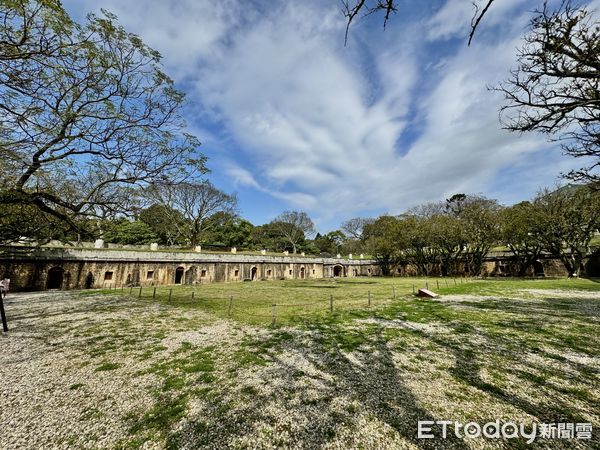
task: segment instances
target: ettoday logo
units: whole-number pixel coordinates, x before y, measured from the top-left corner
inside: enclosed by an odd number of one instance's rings
[[[592,431],[592,423],[545,423],[528,425],[521,423],[495,421],[486,423],[482,425],[476,422],[463,423],[456,421],[438,420],[440,421],[418,421],[418,439],[447,439],[450,433],[460,439],[473,439],[482,437],[489,439],[513,439],[522,438],[530,445],[536,438],[544,439],[591,439]]]

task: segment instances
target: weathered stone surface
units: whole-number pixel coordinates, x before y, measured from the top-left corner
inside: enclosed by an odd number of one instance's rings
[[[110,250],[97,250],[86,248],[22,248],[9,249],[0,255],[0,277],[11,278],[14,283],[14,290],[43,290],[48,288],[67,289],[98,288],[118,288],[130,286],[149,286],[169,284],[198,284],[210,282],[234,282],[246,279],[257,280],[320,278],[338,276],[370,276],[379,274],[379,268],[375,261],[355,261],[331,258],[229,254],[201,254],[194,252]]]

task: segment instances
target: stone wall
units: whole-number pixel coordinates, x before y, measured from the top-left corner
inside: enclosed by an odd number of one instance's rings
[[[375,260],[363,260],[290,256],[280,256],[229,254],[208,254],[188,252],[176,252],[117,250],[78,248],[32,248],[20,247],[7,249],[0,254],[0,278],[11,278],[11,290],[77,289],[94,288],[115,288],[123,286],[146,286],[176,284],[196,284],[216,282],[231,282],[288,279],[314,279],[334,277],[357,277],[380,276],[382,271]],[[482,276],[517,276],[518,268],[508,253],[500,252],[486,256]],[[553,258],[543,257],[528,271],[527,276],[563,277],[568,275],[561,262]],[[582,276],[600,277],[600,254],[595,254],[585,261]],[[391,272],[395,276],[410,276],[417,275],[415,268],[407,263],[401,263]],[[433,265],[430,272],[430,276],[440,276],[439,267]]]
[[[223,254],[208,254],[185,252],[152,252],[100,250],[76,248],[51,249],[47,248],[19,248],[0,253],[0,278],[11,278],[11,290],[77,289],[94,288],[115,288],[123,286],[146,286],[176,284],[195,284],[215,282],[230,282],[287,279],[314,279],[328,277],[379,276],[379,269],[375,261],[291,256],[266,256]]]

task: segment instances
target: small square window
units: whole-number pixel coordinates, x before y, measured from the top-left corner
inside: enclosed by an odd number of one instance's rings
[[[292,269],[289,270],[289,275],[292,275]]]
[[[267,276],[271,276],[272,272],[271,268],[270,270],[269,268],[267,271]]]
[[[207,270],[203,269],[202,271],[201,269],[201,277],[206,277],[207,274]]]
[[[113,272],[111,271],[106,271],[104,275],[104,279],[105,281],[109,281],[113,279]]]
[[[316,271],[314,268],[312,271],[312,274],[315,274],[316,272]]]
[[[234,276],[237,277],[239,276],[239,271],[237,268],[234,272]]]
[[[152,280],[154,277],[154,271],[148,271],[147,274],[147,280]]]

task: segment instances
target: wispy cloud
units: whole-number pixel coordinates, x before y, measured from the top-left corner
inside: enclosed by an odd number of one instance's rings
[[[472,46],[448,42],[453,38],[466,36],[473,11],[471,0],[449,0],[432,16],[416,14],[410,23],[399,18],[384,32],[364,26],[354,28],[349,47],[343,47],[344,21],[337,5],[318,1],[267,3],[234,1],[160,1],[120,2],[108,0],[106,7],[115,11],[126,25],[163,53],[166,65],[181,80],[194,104],[194,115],[189,118],[194,128],[210,131],[210,146],[221,149],[216,153],[232,186],[256,191],[308,211],[330,224],[365,211],[399,212],[412,205],[460,192],[492,192],[508,197],[527,196],[529,191],[514,194],[496,181],[508,179],[506,170],[513,170],[516,179],[534,164],[540,172],[546,170],[549,185],[558,173],[555,157],[545,159],[543,150],[551,146],[535,135],[518,136],[500,128],[497,113],[503,98],[486,88],[506,76],[515,59],[516,48],[528,19],[523,0],[497,1]],[[69,8],[82,8],[81,2],[67,1]],[[91,0],[82,4],[93,6]]]

